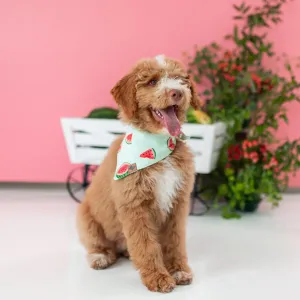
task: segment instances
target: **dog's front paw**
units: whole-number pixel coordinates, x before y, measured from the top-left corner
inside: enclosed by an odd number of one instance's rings
[[[176,283],[173,277],[168,274],[154,273],[151,274],[145,277],[143,277],[143,281],[147,288],[151,291],[155,292],[168,293],[172,291],[175,287]]]
[[[191,272],[179,271],[177,271],[172,274],[172,275],[175,280],[177,285],[188,285],[192,283],[192,281],[193,277]]]
[[[114,263],[116,259],[115,258],[114,256],[100,253],[91,253],[93,254],[88,254],[87,258],[91,268],[98,270],[104,269],[108,267]]]

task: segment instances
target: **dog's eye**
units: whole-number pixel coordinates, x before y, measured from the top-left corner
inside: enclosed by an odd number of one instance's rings
[[[155,79],[153,79],[149,81],[148,84],[150,86],[155,86],[157,82],[157,80]]]

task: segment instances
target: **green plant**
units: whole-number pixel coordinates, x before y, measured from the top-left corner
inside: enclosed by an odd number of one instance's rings
[[[197,83],[202,87],[201,94],[206,100],[206,110],[213,120],[226,122],[228,126],[228,134],[226,142],[221,152],[218,167],[210,176],[212,184],[208,187],[215,197],[217,203],[225,198],[227,203],[223,208],[223,216],[227,218],[238,217],[237,209],[242,209],[251,198],[257,199],[257,195],[266,195],[268,199],[276,207],[281,198],[281,193],[288,185],[288,175],[300,168],[299,156],[300,152],[299,140],[291,141],[280,141],[276,139],[276,131],[282,121],[288,123],[286,104],[292,101],[300,101],[299,90],[300,84],[294,73],[294,66],[299,67],[296,62],[293,66],[285,54],[280,56],[276,55],[273,43],[268,40],[268,30],[273,26],[281,22],[282,6],[288,2],[284,0],[262,0],[261,5],[257,6],[249,5],[244,2],[240,5],[234,5],[236,23],[231,34],[224,36],[229,48],[222,47],[215,43],[201,49],[196,49],[195,55],[188,57],[189,72]],[[273,69],[267,68],[267,64],[274,61],[278,64],[283,64],[285,68],[285,74],[281,75]],[[257,144],[254,148],[243,148],[245,141]],[[276,163],[276,167],[267,167],[271,160]],[[265,158],[261,152],[266,147]]]

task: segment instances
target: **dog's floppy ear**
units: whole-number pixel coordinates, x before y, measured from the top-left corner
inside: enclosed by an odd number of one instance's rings
[[[135,75],[134,73],[130,73],[125,76],[119,81],[117,83],[112,89],[111,92],[116,102],[122,109],[128,118],[132,118],[137,109],[136,96],[136,88]]]
[[[190,103],[192,107],[196,110],[200,109],[201,107],[201,103],[199,95],[198,95],[195,83],[190,79],[189,78],[190,83],[191,95],[191,101]]]

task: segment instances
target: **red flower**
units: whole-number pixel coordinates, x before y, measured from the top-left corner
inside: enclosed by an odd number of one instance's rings
[[[228,59],[232,57],[232,52],[231,51],[227,51],[224,53],[224,57]]]
[[[262,144],[261,146],[260,144],[260,152],[264,154],[265,152],[266,154],[267,149],[266,145]]]
[[[244,150],[246,150],[249,146],[249,142],[246,140],[244,140],[242,144],[243,151]]]
[[[235,76],[233,76],[229,74],[225,74],[223,75],[226,80],[230,82],[234,82],[235,80]]]
[[[262,81],[260,77],[253,73],[252,72],[251,77],[252,79],[256,85],[258,90],[259,90],[260,92],[261,88]]]
[[[227,163],[225,167],[227,169],[231,167],[230,163]]]
[[[254,73],[252,73],[251,76],[252,80],[256,83],[258,84],[259,83],[260,85],[261,81],[261,78],[257,75]]]
[[[259,156],[257,152],[251,152],[250,155],[250,157],[253,163],[257,163],[259,159]]]
[[[273,166],[277,166],[278,164],[278,162],[276,158],[274,157],[272,157],[270,161],[270,165]]]
[[[269,91],[273,89],[274,86],[273,85],[271,82],[271,79],[265,79],[262,83],[265,89],[269,90]]]
[[[221,62],[221,64],[220,62],[218,66],[219,68],[219,69],[223,70],[227,68],[228,67],[228,63],[226,62]]]
[[[256,140],[251,141],[245,140],[242,145],[243,150],[247,150],[249,148],[256,147],[258,145],[258,141]]]
[[[242,153],[236,153],[233,155],[233,159],[236,160],[240,160],[242,157]]]
[[[228,156],[229,160],[239,160],[243,157],[242,156],[243,153],[241,148],[240,145],[231,145],[228,150]]]
[[[232,70],[237,70],[235,71],[241,72],[243,68],[243,67],[239,65],[233,64],[232,66]]]
[[[278,169],[278,162],[276,158],[274,157],[272,157],[268,164],[267,163],[264,167],[264,169],[269,169],[273,167],[275,167],[275,169],[274,169],[276,173],[276,169]]]

